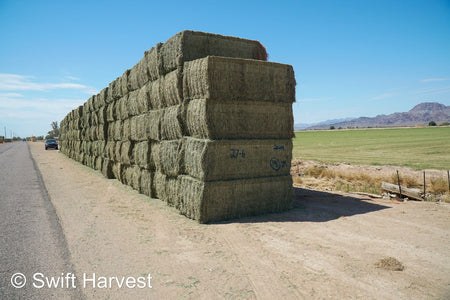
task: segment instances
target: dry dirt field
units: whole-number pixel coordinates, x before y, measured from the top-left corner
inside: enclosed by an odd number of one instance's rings
[[[152,273],[152,289],[99,289],[87,288],[83,290],[88,299],[213,299],[217,298],[254,299],[450,299],[450,203],[376,200],[350,194],[318,191],[296,188],[293,210],[283,213],[247,218],[220,223],[203,225],[179,215],[176,210],[155,199],[150,199],[113,180],[105,179],[101,174],[67,158],[57,151],[45,151],[42,143],[29,143],[34,158],[41,172],[50,197],[60,219],[67,241],[76,274],[95,273],[99,276],[139,276]],[[388,270],[390,261],[401,262],[402,271]],[[390,257],[395,258],[382,265],[379,260]]]

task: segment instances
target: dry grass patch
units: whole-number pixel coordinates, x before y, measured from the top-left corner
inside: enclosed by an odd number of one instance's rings
[[[431,191],[432,191],[436,194],[443,194],[447,192],[449,192],[449,188],[448,183],[447,181],[441,178],[436,178],[431,180],[430,179],[430,183]]]

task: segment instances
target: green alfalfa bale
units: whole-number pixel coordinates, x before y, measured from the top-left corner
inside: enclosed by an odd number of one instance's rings
[[[128,80],[128,90],[130,91],[134,91],[142,87],[145,83],[149,81],[147,71],[147,67],[145,61],[145,55],[144,58],[131,68],[129,73]]]
[[[132,136],[135,141],[143,141],[147,140],[147,129],[149,125],[147,116],[145,115],[140,115],[133,118],[133,129]]]
[[[125,174],[124,175],[126,167],[124,166],[120,163],[117,162],[112,165],[112,171],[114,178],[115,178],[121,182],[123,182],[124,178],[123,178]]]
[[[139,167],[135,166],[128,166],[130,167],[126,167],[123,183],[130,186],[134,189],[138,191],[140,191],[140,182],[141,172]]]
[[[107,139],[107,135],[108,131],[107,132],[108,126],[107,124],[101,124],[97,126],[98,139],[101,140],[105,140]]]
[[[150,197],[152,197],[152,172],[146,169],[141,169],[140,182],[140,188],[139,192]]]
[[[128,98],[127,104],[128,108],[128,112],[129,116],[135,116],[139,114],[140,114],[139,107],[138,98],[139,92],[143,89],[139,89],[129,93]]]
[[[83,150],[81,150],[81,146],[83,142],[77,141],[79,142],[74,143],[73,147],[71,148],[78,153],[79,153]]]
[[[153,110],[148,113],[144,114],[144,122],[146,135],[147,139],[157,141],[161,140],[161,120],[164,112],[163,108],[159,110]]]
[[[87,101],[88,106],[88,110],[89,112],[93,112],[95,110],[94,106],[93,101],[94,96],[91,96]]]
[[[106,106],[107,102],[106,100],[107,94],[107,89],[109,88],[105,88],[101,90],[100,93],[97,94],[97,101],[100,109],[101,106],[102,107]]]
[[[115,148],[116,142],[112,141],[108,141],[106,144],[105,149],[105,154],[107,159],[114,161],[115,159]]]
[[[165,189],[166,193],[165,195],[165,199],[161,199],[163,200],[170,206],[177,207],[179,206],[178,195],[178,182],[177,177],[171,177],[167,176],[166,178],[165,185],[166,185]]]
[[[160,70],[162,66],[162,64],[161,60],[159,56],[159,52],[162,45],[162,43],[158,43],[157,45],[144,53],[144,57],[147,68],[147,73],[150,81],[154,81],[158,79],[159,78]]]
[[[112,141],[114,140],[115,132],[115,123],[113,122],[109,122],[108,124],[107,131],[108,129],[107,135],[107,139],[108,141]]]
[[[183,137],[183,118],[185,118],[184,109],[184,105],[176,105],[164,109],[164,112],[161,119],[161,139],[166,140],[172,140],[179,139]]]
[[[98,112],[94,111],[90,113],[91,122],[91,126],[97,126],[99,124],[98,115],[97,117],[97,113]]]
[[[97,126],[91,126],[90,129],[90,137],[91,141],[94,141],[98,139],[98,133]]]
[[[82,121],[83,119],[83,127],[86,128],[90,127],[92,125],[91,120],[91,115],[88,111],[87,113],[85,108],[83,114],[83,116]]]
[[[134,152],[134,158],[135,164],[142,168],[150,169],[150,163],[151,147],[151,143],[148,141],[144,141],[142,142],[136,143],[133,150]]]
[[[133,141],[142,141],[147,140],[146,132],[146,128],[147,124],[145,123],[146,121],[145,115],[141,115],[130,118],[130,132],[131,130],[130,139]]]
[[[293,193],[292,180],[291,176],[268,177],[262,178],[224,181],[204,182],[186,175],[178,176],[179,180],[178,196],[179,194],[179,208],[180,212],[190,218],[198,220],[198,222],[203,223],[226,220],[230,219],[262,214],[282,212],[291,208],[293,199]]]
[[[121,143],[120,157],[120,161],[123,165],[127,165],[127,166],[131,165],[132,156],[133,152],[133,143],[130,141],[125,141]]]
[[[114,123],[115,130],[114,128],[114,140],[119,141],[122,139],[122,134],[123,128],[122,123],[123,125],[122,121],[119,120]]]
[[[91,144],[92,142],[92,147],[91,145],[92,151],[92,155],[94,156],[98,156],[98,141],[92,141]]]
[[[112,81],[109,85],[109,90],[111,94],[113,100],[117,100],[121,98],[123,96],[122,93],[122,87],[121,85],[122,81],[119,76],[116,80]]]
[[[92,156],[90,154],[86,154],[86,152],[84,155],[83,164],[88,167],[91,167],[92,165]]]
[[[166,188],[166,181],[167,175],[165,175],[158,171],[156,171],[153,178],[152,185],[152,195],[153,195],[157,198],[163,200],[167,199]]]
[[[137,121],[138,117],[136,116],[134,117],[132,117],[128,120],[130,120],[130,140],[133,141],[137,141]]]
[[[151,109],[159,109],[164,107],[163,103],[163,99],[161,93],[161,80],[157,80],[148,83],[143,87],[146,91],[148,99]]]
[[[118,100],[117,105],[119,108],[119,112],[120,118],[122,121],[128,119],[130,115],[129,114],[128,99],[128,95],[123,97]]]
[[[93,102],[92,103],[94,111],[97,111],[101,105],[100,104],[98,100],[98,99],[97,95],[93,95],[92,97],[93,101],[92,99]]]
[[[121,97],[123,97],[128,94],[129,91],[128,86],[130,70],[126,70],[123,74],[118,80],[120,87]]]
[[[188,135],[198,138],[211,139],[287,139],[294,136],[293,127],[293,121],[292,104],[288,103],[254,102],[256,101],[237,101],[223,102],[211,101],[203,99],[191,100],[187,105],[186,120],[186,130]]]
[[[118,119],[116,115],[116,106],[115,108],[116,103],[115,102],[111,102],[107,104],[106,119],[109,122],[113,122],[117,120]]]
[[[82,152],[77,154],[74,153],[76,152],[70,151],[69,152],[69,157],[73,159],[82,164],[84,164],[84,157],[86,154]]]
[[[116,141],[114,149],[114,161],[119,162],[121,161],[121,152],[122,142],[120,141]]]
[[[122,124],[122,141],[127,141],[131,139],[131,123],[130,119],[125,119]]]
[[[112,103],[115,99],[113,98],[112,91],[112,84],[110,83],[108,87],[105,88],[106,92],[105,90],[106,95],[105,96],[105,100],[107,104]]]
[[[114,141],[107,141],[105,145],[105,148],[103,152],[103,156],[106,158],[111,159],[109,160],[114,160],[114,151],[116,144]]]
[[[95,159],[95,165],[94,169],[97,170],[101,171],[102,170],[103,158],[100,156],[96,156]]]
[[[256,101],[279,102],[293,103],[295,100],[295,78],[292,66],[283,64],[262,61],[222,57],[217,57],[211,56],[190,62],[186,62],[183,73],[183,96],[184,100],[200,99],[210,99],[218,101]]]
[[[159,147],[159,160],[160,170],[162,173],[173,177],[178,175],[182,173],[183,167],[183,159],[184,159],[183,155],[182,140],[173,140],[171,141],[161,141]]]
[[[144,57],[136,64],[138,73],[137,74],[137,79],[139,88],[142,88],[146,83],[150,81],[150,75],[148,72],[148,57],[146,54],[146,52],[144,52]]]
[[[84,141],[81,141],[79,148],[79,152],[86,153],[86,143],[88,142]],[[75,150],[74,146],[71,145],[71,142],[69,142],[69,147],[74,150]]]
[[[149,101],[146,86],[144,86],[137,91],[137,93],[135,101],[136,111],[137,111],[136,115],[138,115],[146,113],[150,110]]]
[[[184,169],[186,173],[197,179],[205,181],[210,181],[253,178],[276,176],[285,176],[290,174],[290,170],[292,155],[292,142],[290,139],[282,140],[204,140],[187,137],[183,140],[184,152]]]
[[[98,140],[100,141],[97,141],[97,153],[96,155],[100,157],[103,157],[105,151],[106,143],[106,142],[102,140]]]
[[[204,212],[202,211],[204,204],[203,205],[204,197],[204,189],[205,183],[197,180],[189,176],[183,175],[178,176],[178,185],[179,189],[178,196],[178,204],[177,208],[179,212],[187,217],[195,220],[199,220],[204,217]]]
[[[76,114],[75,112],[75,115],[77,119],[82,118],[83,114],[83,105],[81,105],[79,106],[75,109]]]
[[[103,161],[102,166],[102,170],[101,168],[102,173],[106,178],[110,179],[114,178],[113,170],[113,162],[107,158],[104,158]]]
[[[183,99],[183,73],[179,70],[175,70],[165,75],[160,78],[160,89],[162,101],[163,106],[167,107],[178,104],[182,103]]]
[[[85,144],[84,153],[90,155],[92,155],[92,141],[87,141]]]
[[[98,120],[99,124],[103,124],[107,123],[107,107],[105,106],[101,106],[98,110],[97,114],[98,118]]]
[[[161,169],[161,165],[159,157],[160,153],[160,142],[156,141],[151,141],[150,146],[150,170],[159,170]]]
[[[164,74],[183,66],[183,63],[189,61],[204,57],[213,55],[220,56],[253,59],[267,60],[267,52],[260,42],[233,37],[201,32],[189,31],[186,30],[175,35],[168,40],[161,46],[160,53],[161,59],[163,63],[161,72]]]

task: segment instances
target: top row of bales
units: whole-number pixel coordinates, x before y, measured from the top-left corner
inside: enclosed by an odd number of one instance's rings
[[[148,83],[163,78],[167,78],[166,75],[173,71],[178,70],[171,77],[182,76],[184,63],[209,56],[216,56],[260,60],[267,61],[267,53],[264,47],[260,42],[256,41],[214,34],[186,30],[175,35],[164,43],[159,43],[149,51],[145,51],[144,56],[136,65],[124,72],[122,76],[118,77],[99,93],[88,99],[83,108],[90,112],[97,110],[106,103],[110,103],[121,98],[131,92],[138,90]]]

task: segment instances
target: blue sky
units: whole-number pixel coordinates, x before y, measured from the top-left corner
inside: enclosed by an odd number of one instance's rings
[[[50,129],[50,121],[59,121],[68,113],[140,60],[144,52],[159,42],[163,42],[179,31],[190,29],[259,40],[267,49],[270,61],[293,65],[297,82],[294,118],[296,123],[310,123],[337,118],[370,116],[408,110],[420,102],[434,101],[450,105],[450,0],[400,1],[200,1],[70,1],[0,0],[0,136],[7,127],[7,137],[13,131],[16,136],[45,135]]]

